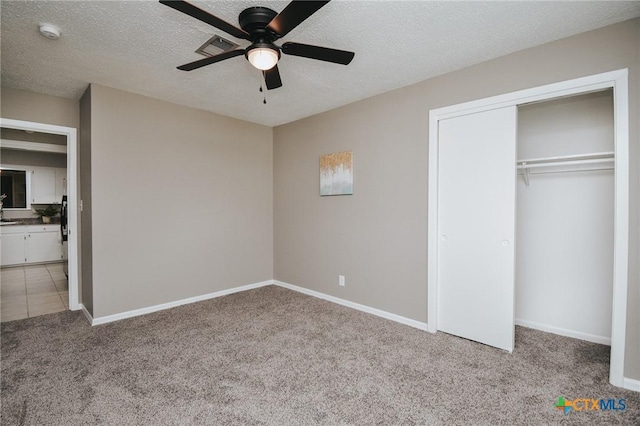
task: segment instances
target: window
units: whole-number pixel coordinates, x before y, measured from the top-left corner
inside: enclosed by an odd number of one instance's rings
[[[22,209],[27,208],[27,179],[25,170],[18,170],[2,169],[0,172],[1,185],[0,186],[0,193],[7,196],[3,201],[3,209],[18,208]]]

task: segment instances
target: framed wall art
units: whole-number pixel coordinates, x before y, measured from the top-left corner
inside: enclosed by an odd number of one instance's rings
[[[351,151],[347,151],[323,155],[320,158],[320,196],[345,195],[353,195],[353,156]]]

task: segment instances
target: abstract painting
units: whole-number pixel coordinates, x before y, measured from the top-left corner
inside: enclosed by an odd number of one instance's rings
[[[320,196],[343,195],[349,195],[353,194],[353,159],[351,150],[346,152],[342,152],[324,155],[320,159]]]

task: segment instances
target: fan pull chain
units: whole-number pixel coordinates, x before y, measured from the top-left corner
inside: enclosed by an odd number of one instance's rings
[[[262,86],[262,82],[259,88],[259,92],[263,93],[263,104],[267,104],[266,97],[266,93],[263,89]]]
[[[262,77],[260,81],[260,85],[259,92],[263,93],[263,104],[267,104],[266,95],[266,91],[264,91],[262,86],[264,81],[265,81],[265,72],[263,71],[262,70],[261,75]]]

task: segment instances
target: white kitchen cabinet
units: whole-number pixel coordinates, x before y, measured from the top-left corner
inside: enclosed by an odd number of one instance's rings
[[[62,259],[62,247],[58,237],[58,233],[54,231],[55,232],[28,232],[26,242],[27,263],[35,263],[55,261]]]
[[[31,203],[36,204],[52,204],[60,201],[57,201],[56,188],[56,169],[54,168],[39,167],[32,170],[31,185]]]
[[[0,262],[1,266],[24,264],[26,261],[26,247],[25,243],[26,233],[26,226],[3,226],[0,230],[1,249],[0,256]]]
[[[63,256],[62,246],[59,225],[41,225],[17,226],[13,225],[11,226],[3,226],[0,230],[0,236],[2,241],[1,266],[35,263],[50,262],[62,260]]]
[[[59,204],[62,198],[67,192],[67,168],[62,168],[35,167],[32,171],[31,184],[31,204]]]

